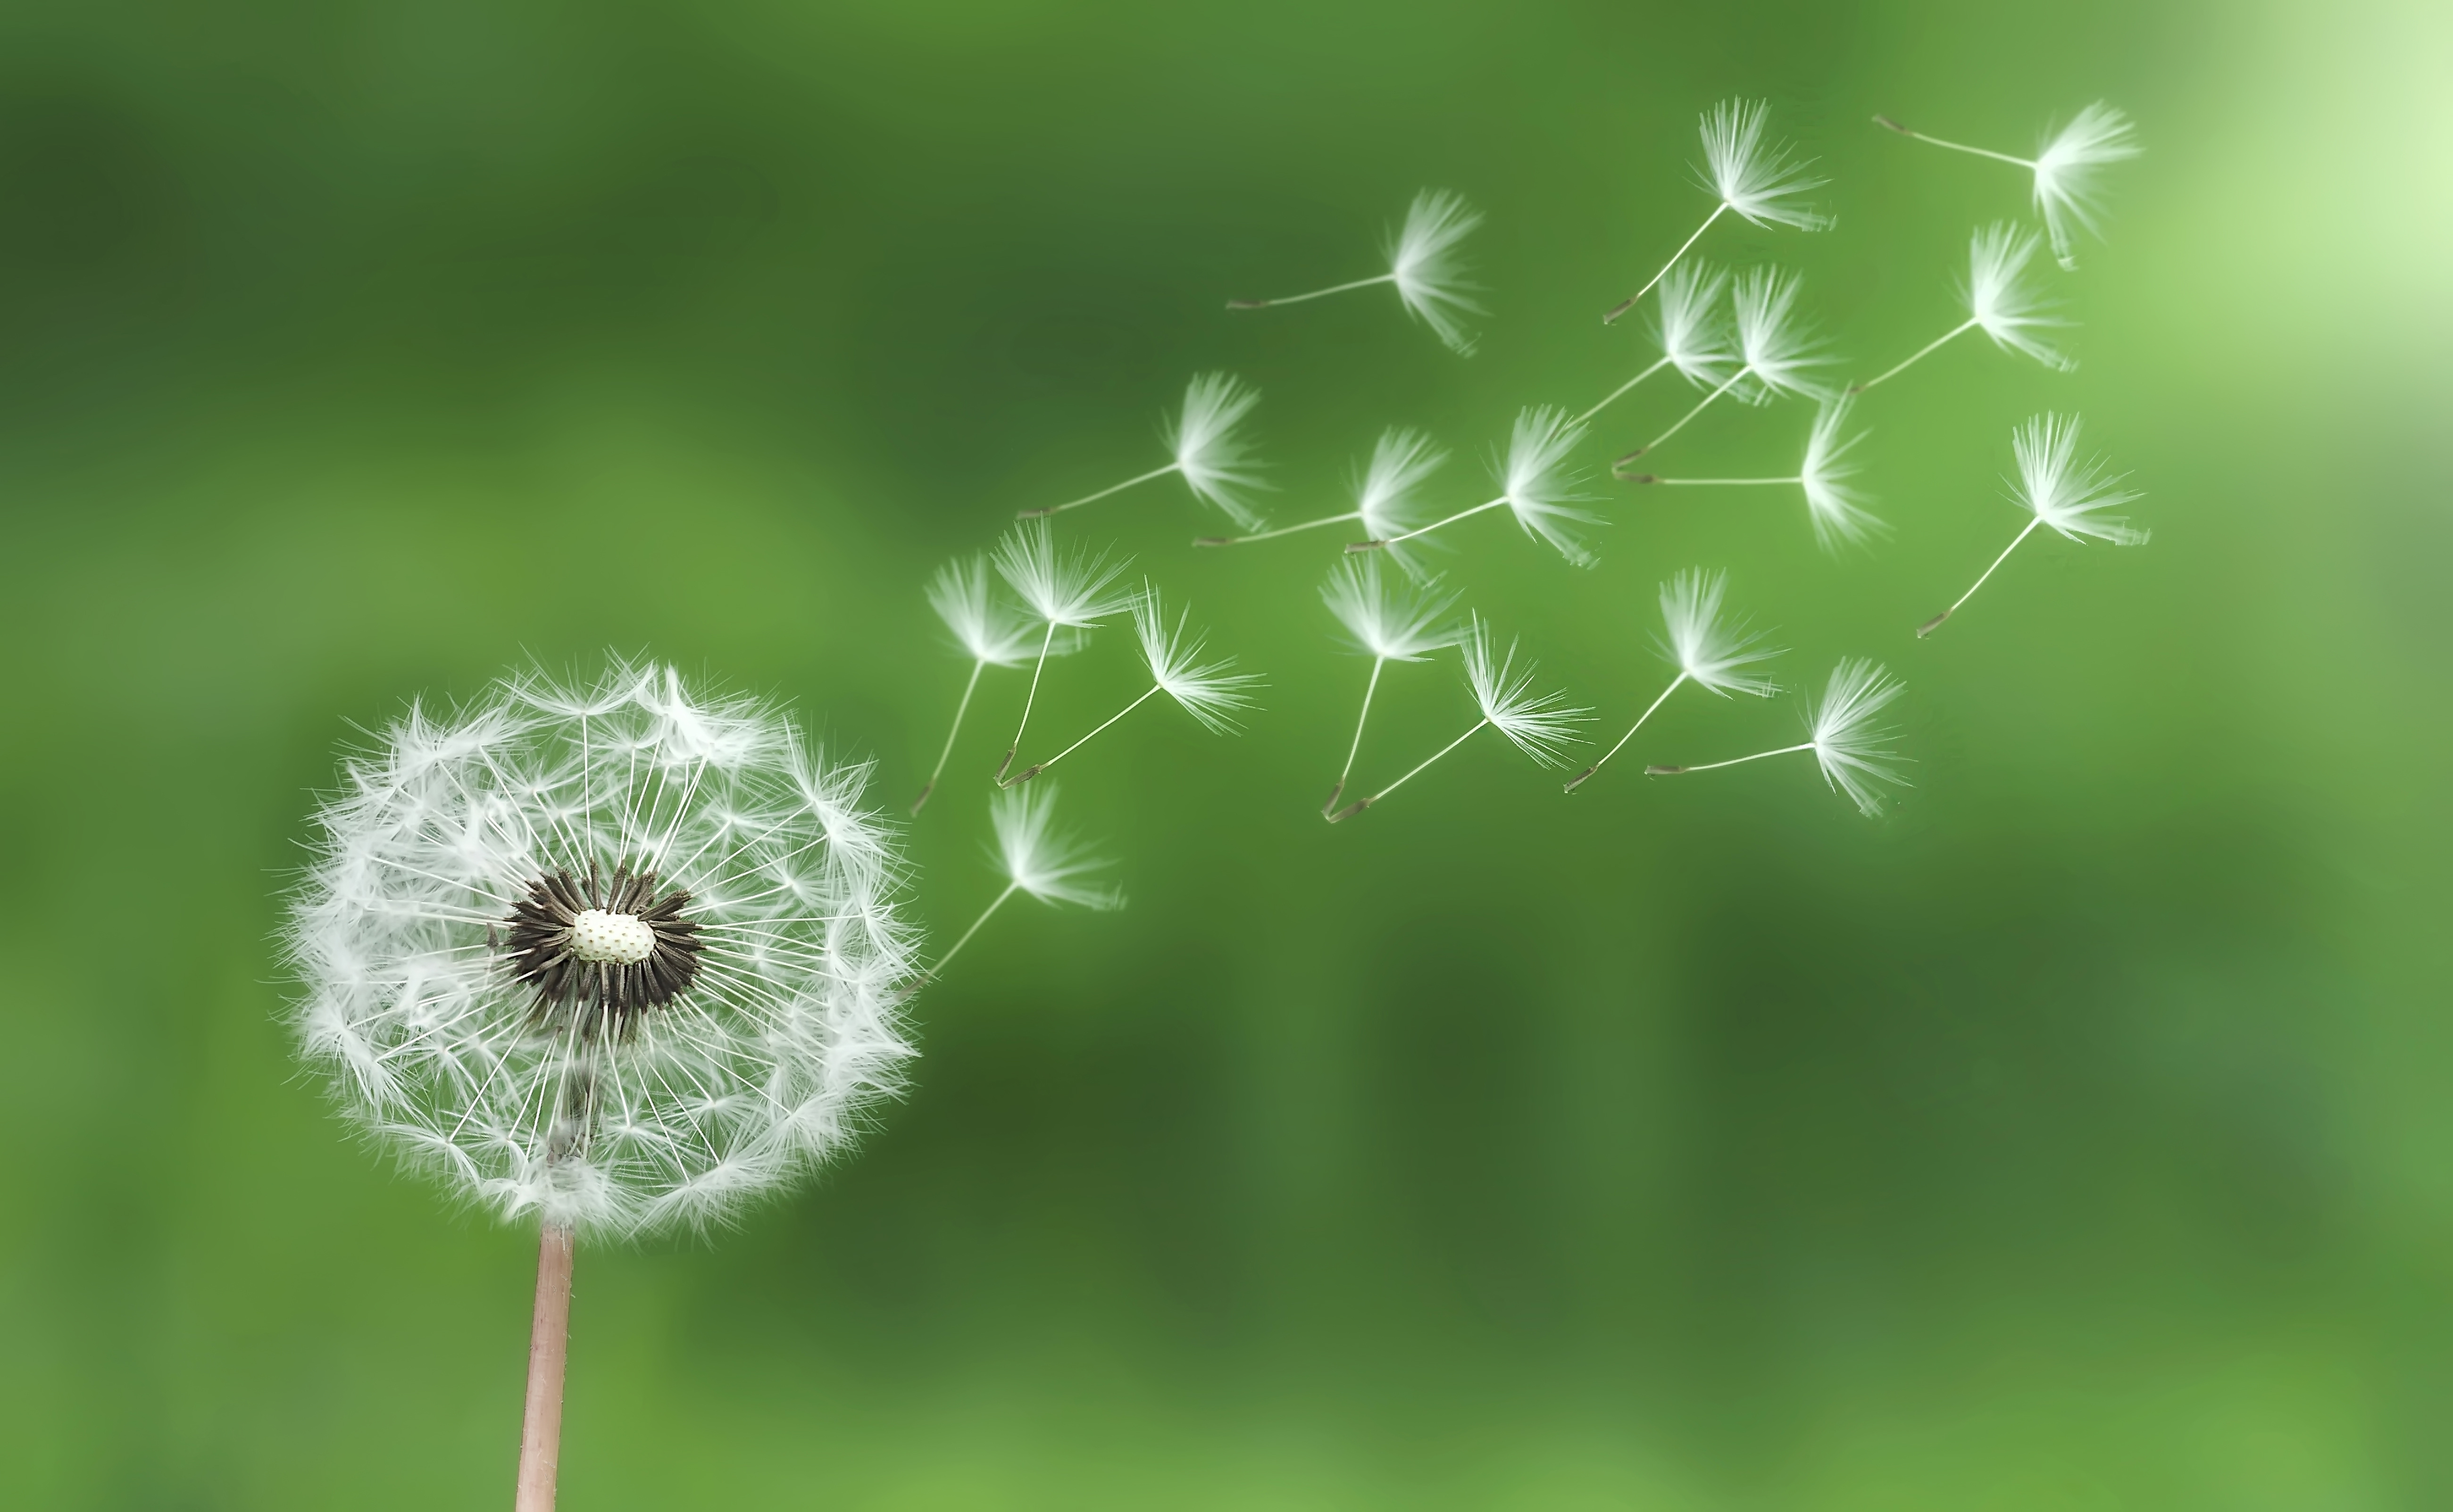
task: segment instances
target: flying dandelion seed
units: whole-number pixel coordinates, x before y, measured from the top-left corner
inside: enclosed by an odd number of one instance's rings
[[[1090,856],[1079,840],[1051,830],[1056,784],[1033,788],[995,794],[991,800],[991,821],[996,839],[996,860],[1007,885],[928,970],[929,979],[941,978],[947,965],[1012,896],[1021,891],[1050,906],[1070,904],[1101,911],[1123,907],[1124,896],[1111,886],[1090,885],[1086,878],[1113,865],[1110,861]]]
[[[1569,527],[1574,524],[1601,524],[1600,516],[1573,507],[1591,496],[1575,491],[1584,480],[1568,468],[1568,457],[1585,437],[1586,428],[1552,406],[1524,408],[1516,420],[1504,461],[1495,461],[1494,472],[1504,490],[1498,497],[1428,525],[1388,537],[1347,544],[1347,552],[1391,549],[1483,512],[1506,507],[1527,535],[1545,541],[1573,565],[1588,567],[1596,560]]]
[[[1081,634],[1131,607],[1134,596],[1114,588],[1126,564],[1109,562],[1104,552],[1093,556],[1079,547],[1067,555],[1057,551],[1051,525],[1041,520],[1014,527],[1001,539],[992,556],[997,571],[1045,627],[1026,704],[1014,736],[994,776],[1002,785],[1026,733],[1046,661],[1055,650],[1060,634]]]
[[[2036,234],[1998,223],[1976,232],[1971,240],[1969,271],[1962,291],[1970,312],[1967,319],[1875,378],[1854,386],[1849,392],[1860,393],[1892,378],[1964,332],[1981,329],[2004,350],[2022,353],[2058,371],[2072,371],[2077,364],[2034,332],[2071,324],[2042,312],[2048,307],[2044,295],[2024,281],[2026,269],[2040,246]]]
[[[845,1147],[865,1106],[894,1089],[909,1054],[895,1011],[914,974],[914,935],[900,918],[902,875],[893,829],[863,805],[868,770],[809,754],[788,717],[754,700],[700,697],[669,667],[615,662],[594,682],[566,686],[534,671],[508,676],[470,705],[441,716],[415,706],[346,766],[343,787],[318,809],[314,857],[290,905],[284,945],[305,990],[292,1018],[305,1062],[329,1076],[338,1103],[378,1142],[498,1218],[533,1218],[543,1231],[519,1505],[551,1506],[574,1231],[628,1237],[723,1221]]]
[[[1259,392],[1226,373],[1207,373],[1192,378],[1178,415],[1167,423],[1164,438],[1174,458],[1167,465],[1066,504],[1021,511],[1018,520],[1038,519],[1067,511],[1171,474],[1179,474],[1198,499],[1221,510],[1244,531],[1259,528],[1260,517],[1244,496],[1247,491],[1268,487],[1249,457],[1249,445],[1237,431],[1260,398]]]
[[[2064,270],[2075,270],[2075,232],[2081,227],[2101,240],[2097,170],[2105,165],[2137,157],[2143,152],[2132,123],[2120,109],[2098,101],[2082,109],[2064,129],[2048,134],[2036,158],[2028,159],[1937,138],[1912,129],[1888,117],[1876,115],[1874,122],[1900,134],[1944,148],[2010,164],[2031,170],[2033,201],[2044,220],[2058,262]]]
[[[1719,199],[1713,210],[1645,286],[1604,316],[1605,326],[1615,322],[1668,273],[1723,213],[1734,213],[1757,227],[1785,226],[1804,230],[1824,229],[1831,224],[1830,218],[1793,201],[1826,181],[1810,175],[1811,161],[1794,162],[1789,145],[1765,140],[1768,103],[1725,100],[1700,118],[1700,135],[1705,160],[1702,184]]]
[[[1740,399],[1762,403],[1781,394],[1822,398],[1824,388],[1808,369],[1833,362],[1794,308],[1802,285],[1798,276],[1771,269],[1756,269],[1738,279],[1732,297],[1742,365],[1653,442],[1617,458],[1616,468],[1659,448],[1725,394],[1738,388]]]
[[[1347,757],[1333,789],[1322,809],[1325,818],[1334,813],[1351,773],[1384,667],[1391,661],[1420,662],[1433,651],[1457,643],[1465,629],[1446,618],[1457,596],[1439,593],[1436,580],[1404,588],[1385,582],[1376,557],[1339,562],[1321,590],[1325,604],[1347,631],[1357,648],[1373,657],[1372,667]]]
[[[1803,491],[1819,544],[1833,550],[1842,543],[1859,543],[1885,526],[1865,507],[1864,494],[1849,482],[1861,469],[1846,454],[1865,437],[1864,432],[1843,436],[1851,401],[1845,396],[1822,403],[1797,476],[1759,478],[1682,478],[1620,472],[1621,481],[1645,486],[1799,487]]]
[[[1185,633],[1188,611],[1179,614],[1173,627],[1167,626],[1156,588],[1147,584],[1131,606],[1137,634],[1153,686],[1106,721],[1047,761],[1031,766],[999,784],[1004,787],[1029,782],[1161,692],[1167,694],[1212,734],[1233,733],[1238,727],[1234,715],[1255,706],[1249,692],[1264,682],[1258,675],[1232,672],[1233,659],[1202,664],[1205,637]]]
[[[1371,538],[1381,540],[1406,532],[1419,509],[1419,492],[1428,478],[1446,463],[1449,454],[1417,430],[1391,427],[1380,436],[1366,468],[1355,483],[1355,508],[1345,512],[1257,533],[1231,537],[1205,537],[1194,540],[1195,547],[1216,547],[1267,540],[1347,521],[1360,522]],[[1400,548],[1389,553],[1408,575],[1420,576],[1422,570],[1412,554]]]
[[[1388,786],[1336,811],[1328,820],[1337,824],[1373,806],[1487,726],[1495,730],[1544,767],[1564,765],[1564,750],[1578,740],[1577,726],[1592,718],[1590,709],[1567,706],[1565,692],[1533,693],[1534,665],[1529,663],[1520,673],[1514,666],[1517,647],[1513,642],[1504,655],[1494,655],[1489,627],[1474,615],[1462,641],[1467,684],[1481,717],[1463,734]]]
[[[1684,265],[1665,273],[1659,282],[1656,308],[1649,324],[1661,356],[1580,416],[1576,422],[1582,424],[1664,368],[1674,368],[1697,388],[1717,385],[1739,361],[1726,323],[1717,310],[1727,283],[1726,273],[1698,265]]]
[[[1661,586],[1659,600],[1666,639],[1661,647],[1665,656],[1677,669],[1677,674],[1621,738],[1600,759],[1564,786],[1563,791],[1572,793],[1621,750],[1680,686],[1689,683],[1725,697],[1737,692],[1766,698],[1779,692],[1778,686],[1750,668],[1784,652],[1765,644],[1764,635],[1748,630],[1743,622],[1726,622],[1721,614],[1727,575],[1690,569]]]
[[[1837,665],[1822,697],[1813,704],[1808,714],[1809,739],[1804,743],[1720,762],[1692,766],[1654,766],[1646,767],[1646,775],[1665,776],[1705,771],[1792,753],[1812,752],[1828,786],[1848,797],[1867,818],[1879,815],[1883,805],[1878,784],[1906,786],[1890,746],[1891,733],[1873,725],[1873,718],[1903,692],[1905,686],[1880,666],[1863,659],[1847,659]]]
[[[1403,227],[1388,246],[1389,272],[1296,295],[1271,299],[1228,301],[1227,309],[1257,309],[1293,304],[1385,284],[1393,285],[1409,315],[1429,326],[1443,342],[1461,356],[1471,353],[1475,342],[1460,322],[1459,315],[1487,313],[1469,294],[1477,286],[1466,281],[1456,249],[1458,243],[1482,224],[1483,216],[1453,192],[1426,189],[1417,193]]]
[[[958,646],[971,658],[972,666],[938,761],[909,810],[915,817],[927,802],[947,765],[984,670],[990,666],[1011,668],[1033,657],[1029,626],[990,593],[988,562],[982,555],[945,565],[927,587],[927,600]],[[1042,641],[1046,654],[1064,655],[1078,647],[1078,641],[1059,639],[1051,633]]]
[[[2020,545],[2039,527],[2047,527],[2074,543],[2089,537],[2118,545],[2143,545],[2149,534],[2100,512],[2138,499],[2139,493],[2121,488],[2122,476],[2107,476],[2101,459],[2080,465],[2075,457],[2082,421],[2048,413],[2031,418],[2013,434],[2013,450],[2019,477],[2012,489],[2011,499],[2033,516],[2013,540],[1958,601],[1917,629],[1920,640],[1935,631],[1976,593]]]

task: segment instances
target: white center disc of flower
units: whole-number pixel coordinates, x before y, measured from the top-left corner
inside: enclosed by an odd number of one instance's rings
[[[572,954],[582,962],[633,965],[645,960],[655,950],[656,937],[648,923],[631,914],[610,912],[596,907],[581,910],[569,927]]]

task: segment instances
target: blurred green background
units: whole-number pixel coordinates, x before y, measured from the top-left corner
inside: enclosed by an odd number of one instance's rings
[[[1364,675],[1314,597],[1333,540],[1193,554],[1210,518],[1170,482],[1068,517],[1082,540],[1115,544],[1270,682],[1265,713],[1230,741],[1150,708],[1067,764],[1064,811],[1119,856],[1123,915],[1011,907],[918,1005],[917,1084],[851,1159],[722,1235],[581,1254],[563,1487],[568,1507],[2348,1509],[2453,1506],[2453,1069],[2444,943],[2453,305],[2453,21],[2436,5],[1311,5],[20,4],[0,16],[0,618],[12,660],[1,717],[0,1502],[35,1508],[499,1505],[512,1471],[534,1246],[354,1144],[290,1057],[271,932],[335,750],[417,696],[466,696],[524,655],[574,666],[614,646],[790,700],[834,748],[876,757],[887,804],[916,789],[962,682],[920,587],[1011,516],[1156,465],[1156,421],[1198,368],[1252,379],[1281,520],[1326,511],[1383,425],[1421,425],[1460,452],[1438,495],[1466,504],[1518,405],[1588,402],[1645,358],[1639,328],[1598,325],[1708,208],[1689,178],[1697,110],[1754,94],[1831,176],[1828,234],[1714,228],[1705,253],[1803,269],[1808,305],[1861,376],[1947,328],[1969,229],[2026,210],[2019,173],[1882,133],[1871,112],[2009,150],[2099,96],[2133,113],[2149,151],[2109,173],[2109,240],[2059,275],[2082,368],[2064,378],[1968,338],[1865,399],[1867,482],[1897,533],[1867,551],[1818,552],[1794,494],[1604,494],[1600,567],[1579,573],[1493,517],[1455,531],[1454,582],[1617,726],[1658,688],[1653,585],[1685,565],[1729,568],[1736,605],[1780,629],[1792,686],[1862,653],[1901,670],[1915,790],[1867,823],[1795,759],[1668,785],[1636,770],[1793,739],[1797,706],[1675,699],[1627,758],[1575,797],[1486,734],[1356,824],[1319,823]],[[1934,641],[1910,637],[2016,529],[2001,491],[2013,423],[2067,408],[2143,489],[2144,550],[2036,540]],[[1426,184],[1483,208],[1484,349],[1456,359],[1378,291],[1244,317],[1219,304],[1371,273],[1382,230]],[[912,831],[920,913],[944,941],[989,897],[984,785],[1022,683],[992,673],[949,785]],[[1392,776],[1470,717],[1451,661],[1390,672],[1360,774]],[[1807,409],[1720,412],[1677,444],[1692,471],[1792,471]],[[1050,679],[1040,729],[1079,730],[1135,688],[1128,640],[1114,631]],[[1684,404],[1665,384],[1614,409],[1585,459],[1598,466]]]

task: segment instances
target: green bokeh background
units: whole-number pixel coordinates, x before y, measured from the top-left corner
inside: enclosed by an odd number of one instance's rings
[[[2445,1030],[2449,480],[2453,408],[2453,25],[2440,5],[15,5],[0,16],[0,1502],[22,1507],[249,1508],[499,1504],[514,1461],[534,1239],[459,1211],[353,1142],[293,1065],[269,935],[335,750],[417,696],[466,696],[521,657],[577,665],[610,645],[789,700],[835,748],[875,756],[888,802],[917,786],[963,667],[919,589],[947,556],[985,546],[1017,507],[1063,499],[1156,464],[1158,417],[1195,369],[1258,382],[1283,519],[1321,511],[1388,424],[1411,424],[1458,449],[1440,496],[1464,502],[1520,404],[1583,405],[1643,355],[1596,321],[1690,229],[1708,201],[1690,185],[1695,112],[1730,92],[1771,102],[1826,170],[1839,225],[1819,236],[1715,227],[1705,249],[1801,269],[1851,370],[1889,362],[1955,320],[1949,282],[1973,225],[2024,212],[2020,176],[1867,122],[1872,111],[2013,150],[2102,96],[2126,108],[2149,150],[2114,172],[2109,239],[2054,283],[2080,325],[2074,376],[1963,341],[1861,407],[1878,509],[1897,527],[1872,550],[1825,555],[1792,495],[1640,496],[1604,485],[1603,561],[1579,573],[1493,518],[1459,529],[1450,561],[1470,603],[1621,723],[1663,673],[1649,647],[1653,584],[1688,565],[1728,567],[1735,598],[1792,646],[1791,683],[1868,653],[1905,675],[1916,787],[1879,822],[1861,820],[1799,761],[1647,784],[1629,759],[1576,797],[1485,735],[1365,820],[1332,830],[1314,810],[1341,754],[1366,665],[1335,647],[1314,591],[1333,543],[1195,554],[1196,507],[1153,486],[1076,516],[1270,678],[1266,712],[1231,741],[1146,709],[1064,777],[1064,808],[1107,840],[1132,906],[1118,916],[1014,907],[916,1005],[924,1057],[908,1098],[821,1181],[732,1230],[580,1257],[563,1493],[569,1507],[2426,1509],[2453,1504],[2453,1037]],[[1957,592],[2017,524],[2000,489],[2010,426],[2055,406],[2084,413],[2156,532],[2144,549],[2024,548],[1969,611],[1926,643],[1909,629]],[[1473,246],[1493,314],[1460,360],[1377,292],[1227,317],[1227,295],[1283,292],[1368,272],[1382,230],[1419,186],[1463,191],[1490,216]],[[954,781],[915,827],[916,907],[940,940],[991,897],[982,776],[1021,692],[993,675]],[[1795,703],[1680,696],[1629,758],[1701,761],[1790,737]],[[1467,718],[1452,664],[1392,671],[1363,761],[1386,777]],[[1803,407],[1717,413],[1679,442],[1693,472],[1790,470]],[[1051,738],[1102,715],[1134,686],[1121,635],[1062,666],[1042,706]],[[1600,463],[1679,402],[1665,387],[1615,410],[1586,460]]]

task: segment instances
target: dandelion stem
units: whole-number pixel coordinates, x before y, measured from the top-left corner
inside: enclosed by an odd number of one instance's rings
[[[1325,517],[1264,531],[1235,537],[1197,537],[1193,544],[1197,547],[1221,547],[1263,541],[1345,521],[1362,518],[1360,511],[1351,511],[1339,515]]]
[[[1386,660],[1384,656],[1375,658],[1348,755],[1331,794],[1323,808],[1324,818],[1333,811],[1350,775],[1352,766],[1359,752],[1360,744],[1376,691],[1376,687]]]
[[[1921,640],[1936,629],[1971,597],[2029,534],[2043,523],[2042,517],[2031,520],[1976,581],[1974,585],[1946,609],[1919,628],[1918,635]]]
[[[1008,786],[1031,780],[1113,725],[1163,689],[1154,684],[1151,688],[1146,691],[1117,713],[1046,762],[1033,766],[1002,786]]]
[[[938,978],[953,958],[1013,894],[1019,887],[1019,883],[1010,883],[973,922],[925,975],[931,980]]]
[[[1075,500],[1056,506],[1019,511],[1016,519],[1043,518],[1083,506],[1179,470],[1177,464],[1171,464]]]
[[[1255,309],[1297,303],[1394,281],[1397,275],[1392,272],[1331,287],[1298,295],[1258,300],[1229,300],[1225,307],[1230,309]]]
[[[1878,115],[1873,118],[1875,122],[1902,135],[1947,149],[1990,158],[2032,169],[2037,166],[2033,161],[1984,149],[1952,142],[1930,136],[1907,128],[1885,116]]]
[[[1849,389],[1850,393],[1861,393],[1895,376],[1961,334],[1976,327],[1979,323],[1971,318],[1928,344],[1893,368],[1874,378],[1854,386]]]
[[[967,708],[986,665],[984,661],[975,661],[939,760],[923,788],[910,807],[910,813],[916,816],[927,801],[941,776],[963,724]]]
[[[1729,206],[1725,201],[1720,204],[1671,258],[1637,293],[1605,314],[1603,324],[1610,325],[1639,302],[1682,259],[1685,254]]]
[[[1692,766],[1653,766],[1646,768],[1646,775],[1677,775],[1721,768],[1758,760],[1814,749],[1814,744],[1809,742],[1720,762]]]
[[[568,1338],[568,1319],[575,1243],[571,1228],[548,1224],[542,1227],[519,1466],[515,1494],[515,1512],[553,1512],[555,1498]]]
[[[1051,620],[1047,625],[1041,651],[1035,664],[1031,682],[1017,731],[995,774],[995,779],[1001,786],[1018,750],[1035,702],[1036,689],[1052,643],[1056,623]]]
[[[1653,450],[1683,428],[1711,404],[1745,376],[1751,368],[1742,366],[1729,379],[1714,389],[1696,406],[1652,442],[1618,460],[1622,462]]]
[[[1593,775],[1623,747],[1687,678],[1686,672],[1683,669],[1644,712],[1625,735],[1602,757],[1564,786],[1563,791],[1570,793]]]
[[[1486,719],[1479,721],[1462,735],[1429,758],[1378,792],[1358,801],[1333,817],[1332,823],[1375,805],[1463,744],[1489,723]]]
[[[1627,381],[1576,419],[1576,424],[1584,424],[1610,404],[1631,390],[1669,363],[1670,359],[1665,356],[1646,368]]]
[[[1504,496],[1471,507],[1425,527],[1385,540],[1349,545],[1348,550],[1380,547],[1396,545],[1428,533],[1479,513],[1507,504],[1507,497]]]

